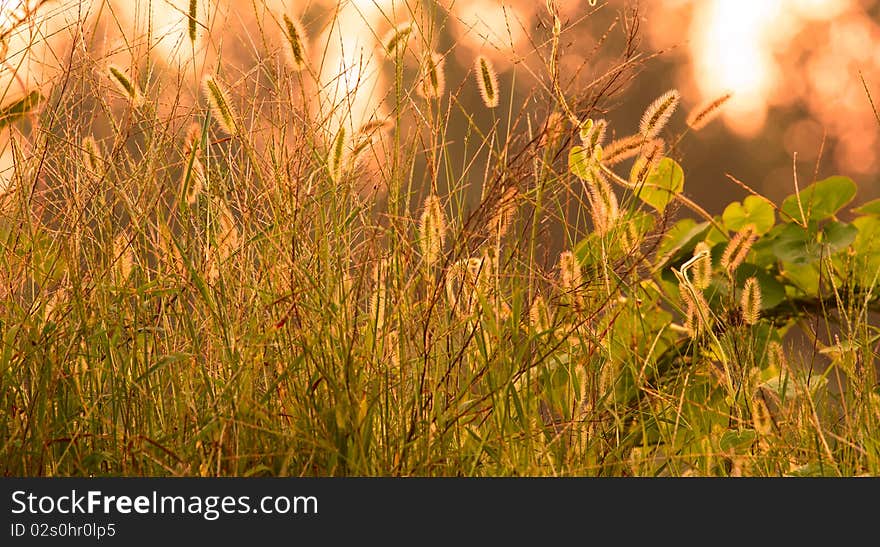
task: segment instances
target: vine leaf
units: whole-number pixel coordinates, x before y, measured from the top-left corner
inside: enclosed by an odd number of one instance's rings
[[[781,208],[784,213],[795,219],[803,220],[803,224],[808,224],[813,221],[820,221],[833,217],[839,210],[852,201],[857,191],[856,185],[851,178],[840,176],[833,176],[813,184],[800,191],[799,195],[795,194],[788,196],[784,201]]]
[[[642,188],[637,191],[639,198],[662,214],[668,205],[684,188],[684,174],[680,165],[670,158],[663,158],[651,172]]]
[[[738,232],[749,224],[753,224],[759,236],[770,231],[775,223],[775,213],[773,207],[765,200],[756,196],[747,196],[743,202],[733,202],[726,207],[722,215],[722,221],[725,228],[732,232]]]

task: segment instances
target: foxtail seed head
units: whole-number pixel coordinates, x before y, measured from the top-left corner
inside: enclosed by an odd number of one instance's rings
[[[114,65],[109,65],[108,70],[108,74],[111,80],[123,94],[128,97],[133,107],[137,108],[143,104],[143,96],[136,82],[131,79],[118,67]]]
[[[736,270],[745,259],[758,236],[754,225],[750,224],[739,231],[728,244],[723,253],[720,262],[721,266],[730,272]]]
[[[613,141],[603,148],[602,155],[602,163],[608,166],[614,165],[639,154],[647,140],[640,134],[630,135]]]
[[[689,127],[695,131],[700,130],[717,117],[720,113],[722,108],[726,102],[732,98],[732,93],[728,92],[717,98],[697,106],[688,116],[686,122]]]
[[[646,181],[648,177],[661,160],[665,151],[665,142],[661,139],[657,138],[646,143],[642,148],[640,156],[636,161],[634,170],[635,176],[632,182],[635,184],[640,184]]]
[[[203,188],[206,177],[204,167],[201,161],[201,152],[200,148],[201,132],[201,126],[197,123],[192,123],[189,127],[185,137],[183,150],[186,163],[184,167],[183,193],[186,201],[189,205],[194,205]],[[189,169],[188,173],[185,169]]]
[[[547,332],[551,330],[551,314],[550,309],[545,299],[539,294],[534,298],[529,311],[529,317],[533,329],[538,334]]]
[[[493,237],[502,237],[506,232],[512,222],[517,209],[517,205],[519,193],[516,187],[511,187],[506,189],[493,209],[493,213],[487,224],[489,233]]]
[[[644,139],[649,140],[657,137],[660,132],[667,123],[675,110],[680,100],[680,95],[677,90],[673,89],[668,91],[656,99],[646,110],[642,118],[640,125],[640,132]]]
[[[393,58],[405,49],[414,29],[412,22],[406,22],[389,31],[382,40],[382,44],[386,54],[389,58]]]
[[[761,435],[768,435],[772,432],[773,422],[770,412],[764,400],[760,397],[755,397],[752,402],[752,421],[756,432]]]
[[[92,175],[99,177],[103,176],[104,170],[104,159],[97,141],[90,135],[83,138],[81,143],[83,164],[90,173]]]
[[[298,19],[283,15],[284,31],[284,35],[288,45],[285,49],[291,68],[295,71],[302,71],[307,65],[307,36],[303,27]]]
[[[693,266],[693,277],[692,284],[698,290],[705,290],[711,284],[713,271],[713,267],[711,254],[709,246],[704,242],[700,242],[695,247],[693,256],[697,259]]]
[[[496,108],[499,104],[500,100],[498,90],[498,82],[497,75],[489,59],[480,54],[475,61],[475,68],[478,86],[482,100],[487,108]]]
[[[235,120],[235,111],[230,101],[226,92],[216,80],[210,75],[206,75],[203,82],[203,91],[212,111],[212,114],[219,126],[228,134],[233,135],[237,134],[237,128]]]
[[[191,44],[194,44],[197,38],[197,16],[198,0],[189,0],[188,21],[188,34]]]
[[[338,183],[341,178],[346,158],[346,131],[345,126],[340,126],[331,146],[328,157],[327,162],[331,177],[333,181]]]
[[[428,268],[433,267],[438,261],[441,255],[446,232],[446,224],[441,201],[437,195],[429,195],[425,201],[419,224],[419,242],[424,262]]]
[[[762,295],[760,285],[755,277],[750,277],[745,282],[742,293],[741,300],[741,305],[743,316],[743,321],[748,325],[755,325],[760,318],[760,313],[762,305]]]
[[[445,88],[444,57],[437,52],[432,52],[425,56],[423,61],[422,72],[422,79],[418,88],[421,95],[427,99],[439,98],[443,95]]]

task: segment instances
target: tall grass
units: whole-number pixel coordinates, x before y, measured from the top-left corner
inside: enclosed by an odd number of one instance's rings
[[[42,108],[15,123],[8,145],[17,158],[0,216],[0,462],[6,475],[749,475],[878,473],[880,399],[873,385],[876,325],[866,306],[819,306],[800,323],[815,346],[765,340],[773,317],[758,318],[754,280],[743,294],[730,294],[731,309],[745,308],[748,320],[713,330],[703,296],[713,272],[712,256],[697,249],[694,271],[679,300],[664,289],[675,262],[657,270],[674,207],[648,224],[635,188],[621,188],[610,172],[587,185],[569,171],[569,150],[581,137],[590,149],[602,146],[606,122],[583,132],[582,119],[599,118],[635,75],[638,14],[623,12],[616,18],[619,60],[586,89],[566,89],[554,58],[564,24],[531,40],[544,75],[515,66],[496,76],[485,60],[460,81],[442,71],[452,57],[435,43],[445,24],[441,13],[412,9],[416,21],[388,52],[390,118],[364,127],[333,126],[338,113],[307,99],[321,66],[306,66],[305,51],[320,51],[322,44],[285,43],[281,34],[258,38],[258,69],[244,74],[218,67],[204,80],[161,75],[144,67],[128,72],[77,53]],[[652,106],[637,136],[607,145],[605,166],[645,152],[679,101],[677,92]],[[854,373],[835,389],[816,389],[821,336]],[[292,14],[276,13],[289,41],[320,34]],[[744,231],[716,265],[733,273],[749,235]],[[518,78],[540,82],[528,96],[516,91]],[[643,157],[642,183],[658,164]],[[697,342],[711,336],[714,351],[702,351]],[[180,95],[193,97],[193,107],[177,104]],[[637,129],[608,127],[619,136]]]

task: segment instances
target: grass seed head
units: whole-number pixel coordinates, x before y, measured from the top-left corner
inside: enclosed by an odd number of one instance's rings
[[[337,183],[341,180],[347,158],[346,142],[346,131],[345,126],[340,126],[337,133],[332,142],[327,159],[327,164],[332,180]]]
[[[143,96],[136,82],[131,79],[118,67],[114,65],[109,65],[108,70],[108,75],[111,80],[124,95],[128,97],[133,107],[137,108],[143,104]]]
[[[83,164],[90,174],[99,178],[104,175],[104,159],[99,145],[93,136],[89,135],[82,139],[81,147]]]
[[[728,92],[714,99],[697,106],[688,116],[686,122],[689,127],[695,131],[698,131],[720,115],[722,108],[732,97],[732,93]]]
[[[760,285],[755,277],[750,277],[745,282],[742,292],[741,301],[741,305],[743,316],[743,321],[748,325],[755,325],[760,318],[760,314],[762,305],[762,295]]]
[[[287,44],[285,49],[290,66],[295,71],[302,71],[307,65],[307,37],[304,28],[298,19],[289,17],[287,14],[283,14],[284,34]]]
[[[231,136],[237,134],[237,126],[235,120],[235,111],[233,107],[226,91],[211,75],[206,75],[203,82],[203,91],[212,111],[212,114],[220,128]]]
[[[517,208],[519,193],[517,187],[509,187],[503,193],[495,206],[487,224],[490,236],[495,237],[502,237],[506,232],[512,222],[516,212]]]
[[[188,34],[191,44],[194,44],[197,38],[197,23],[198,0],[189,0],[188,21]]]
[[[444,57],[438,53],[432,52],[423,58],[422,67],[422,75],[420,84],[418,87],[419,92],[424,99],[432,99],[441,97],[445,90]]]
[[[700,242],[695,247],[693,257],[700,257],[693,265],[693,278],[692,283],[695,288],[699,290],[705,290],[711,284],[713,272],[713,266],[711,254],[708,244],[704,242]]]
[[[728,244],[723,253],[720,262],[721,266],[730,272],[732,272],[738,268],[746,258],[752,246],[757,239],[758,235],[754,225],[750,224],[739,231],[731,240]]]
[[[382,43],[385,53],[390,58],[394,58],[404,51],[414,30],[414,25],[410,22],[405,22],[390,30],[383,38]]]
[[[613,141],[603,148],[601,162],[608,167],[614,165],[639,154],[647,140],[640,134],[630,135]]]
[[[424,262],[428,268],[433,267],[438,261],[442,253],[443,245],[446,233],[446,224],[442,204],[439,197],[431,194],[425,201],[419,224],[419,242]]]
[[[656,99],[646,110],[642,118],[640,125],[640,132],[646,141],[652,139],[658,136],[669,120],[678,105],[681,96],[677,90],[673,89],[668,91]]]
[[[477,81],[480,94],[484,104],[488,108],[492,109],[498,106],[500,101],[498,89],[498,81],[497,74],[491,62],[485,56],[481,55],[475,59],[475,69],[477,76]]]

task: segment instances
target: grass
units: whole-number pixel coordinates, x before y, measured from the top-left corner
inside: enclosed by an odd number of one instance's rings
[[[214,71],[206,98],[196,77],[164,75],[149,62],[115,80],[133,78],[128,97],[116,89],[101,61],[76,53],[41,109],[16,118],[7,145],[17,159],[0,215],[0,462],[5,475],[298,475],[604,475],[860,475],[880,472],[880,397],[876,392],[876,275],[853,287],[839,283],[840,262],[827,255],[816,264],[821,298],[788,292],[781,303],[744,322],[730,315],[739,308],[737,269],[718,267],[720,253],[735,235],[725,226],[703,237],[716,247],[705,285],[680,281],[690,256],[674,248],[682,203],[705,215],[681,194],[659,209],[644,201],[658,167],[642,168],[634,186],[618,164],[596,179],[573,176],[568,161],[583,119],[600,117],[624,92],[642,58],[635,46],[638,18],[623,12],[615,23],[622,42],[616,63],[587,87],[566,93],[554,59],[560,35],[532,36],[538,69],[518,66],[497,77],[501,106],[488,112],[479,101],[473,70],[459,82],[449,73],[441,97],[424,99],[414,63],[434,53],[430,33],[418,35],[386,61],[392,118],[369,129],[337,123],[346,106],[306,99],[319,69],[292,70],[281,47],[257,47],[257,69],[240,73],[227,66]],[[539,81],[529,97],[511,92],[519,78]],[[431,17],[433,33],[443,33],[441,14],[413,10],[412,17]]]

